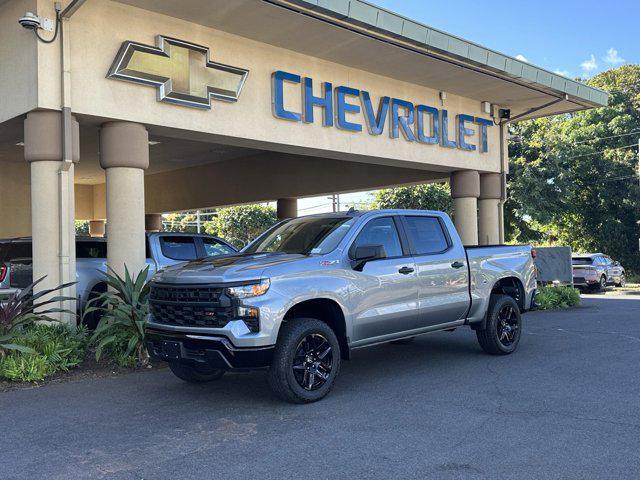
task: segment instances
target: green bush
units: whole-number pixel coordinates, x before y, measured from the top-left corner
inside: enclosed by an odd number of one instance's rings
[[[572,287],[566,286],[543,286],[538,291],[536,298],[536,302],[537,308],[541,310],[562,309],[569,308],[579,304],[580,302],[580,295],[578,290]]]
[[[13,381],[18,381],[27,382],[38,381],[43,379],[52,372],[46,358],[36,353],[27,353],[21,352],[19,353],[12,353],[6,356],[0,363],[0,377]]]
[[[61,325],[38,324],[30,326],[15,336],[13,340],[16,345],[24,346],[28,349],[23,351],[16,350],[11,352],[0,361],[0,377],[15,381],[39,381],[50,375],[60,371],[67,371],[76,366],[84,359],[88,342],[87,330],[82,326],[76,329]]]

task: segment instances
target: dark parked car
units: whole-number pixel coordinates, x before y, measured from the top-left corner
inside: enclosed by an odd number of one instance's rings
[[[619,287],[625,287],[625,273],[624,269],[619,262],[613,260],[607,255],[599,253],[574,255],[572,259],[573,273],[573,282],[575,287],[583,290],[598,291],[604,291],[607,285],[612,285]]]

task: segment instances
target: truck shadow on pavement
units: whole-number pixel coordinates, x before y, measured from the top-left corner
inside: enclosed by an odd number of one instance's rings
[[[421,386],[416,385],[416,379],[421,378],[422,386],[426,380],[436,383],[451,380],[452,370],[456,371],[455,375],[459,377],[459,370],[478,364],[479,360],[493,358],[482,352],[476,341],[474,333],[466,328],[451,332],[442,332],[418,337],[411,344],[405,345],[384,344],[353,351],[351,360],[342,362],[341,371],[333,390],[324,402],[331,398],[337,398],[355,393],[356,397],[368,393],[379,395],[381,391],[395,391],[397,387],[404,390],[416,388],[422,390]],[[272,395],[268,387],[265,372],[261,371],[245,373],[228,373],[220,380],[205,384],[187,384],[174,377],[169,370],[165,370],[166,377],[153,383],[166,393],[170,391],[172,396],[187,397],[193,400],[201,397],[219,405],[220,401],[255,407],[257,401],[266,404],[282,403]]]

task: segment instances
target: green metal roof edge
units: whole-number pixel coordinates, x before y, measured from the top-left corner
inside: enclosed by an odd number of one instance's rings
[[[587,85],[482,46],[420,23],[362,0],[284,0],[289,3],[295,4],[310,10],[316,10],[324,14],[345,22],[417,45],[421,47],[440,52],[532,85],[556,92],[560,95],[565,94],[588,103],[596,107],[608,105],[608,92]]]

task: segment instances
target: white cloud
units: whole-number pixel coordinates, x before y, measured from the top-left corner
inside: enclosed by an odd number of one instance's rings
[[[520,61],[528,63],[529,62],[527,58],[523,55],[522,54],[518,54],[515,58]]]
[[[570,72],[566,70],[563,70],[557,69],[553,72],[555,73],[562,76],[566,77],[570,77]]]
[[[588,59],[581,63],[581,68],[586,72],[590,72],[597,69],[598,67],[595,57],[592,53],[589,59]]]
[[[605,62],[612,65],[616,65],[621,64],[625,62],[625,59],[621,58],[618,52],[615,48],[611,48],[607,50],[607,54],[603,59]]]

